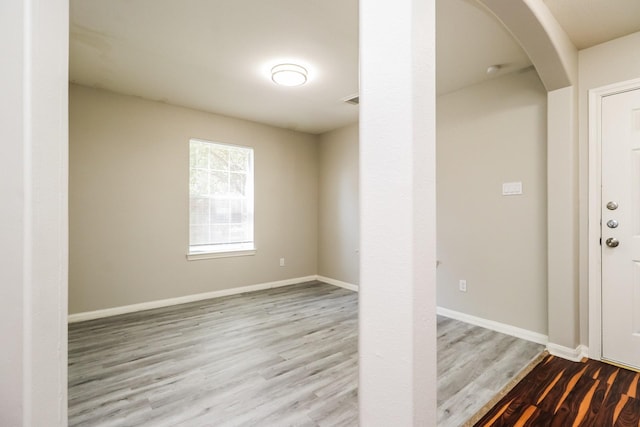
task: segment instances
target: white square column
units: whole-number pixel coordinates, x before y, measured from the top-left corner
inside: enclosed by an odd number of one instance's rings
[[[0,147],[0,196],[2,200],[0,212],[0,338],[2,345],[2,362],[0,366],[0,426],[59,427],[67,426],[67,331],[68,197],[68,62],[69,0],[1,0],[0,5],[0,51],[4,60],[0,73],[0,92],[4,96],[0,108],[0,127],[3,131]]]
[[[361,72],[360,95],[360,190],[361,224],[360,333],[360,369],[359,390],[361,426],[433,426],[436,421],[435,209],[435,0],[399,0],[392,2],[361,0],[360,5],[360,56]]]

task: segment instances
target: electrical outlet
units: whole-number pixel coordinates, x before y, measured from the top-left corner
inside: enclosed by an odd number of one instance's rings
[[[285,265],[285,258],[280,258],[280,267],[284,267]]]
[[[467,292],[467,284],[466,280],[460,280],[459,283],[459,290],[462,292]]]

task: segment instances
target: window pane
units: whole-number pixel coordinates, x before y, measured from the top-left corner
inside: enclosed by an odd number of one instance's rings
[[[230,225],[229,232],[229,236],[230,240],[237,242],[246,242],[250,240],[245,226],[239,225]]]
[[[246,220],[246,216],[243,207],[244,204],[242,200],[231,200],[230,203],[230,223],[238,224],[239,223],[244,223]]]
[[[227,171],[229,168],[229,151],[226,147],[222,146],[217,146],[213,145],[211,152],[211,168],[217,170]]]
[[[190,145],[191,146],[190,153],[190,167],[209,168],[209,152],[210,154],[209,146],[210,144],[199,142],[194,142],[192,141]]]
[[[246,178],[247,180],[246,174],[242,173],[243,174],[237,173],[230,173],[230,193],[234,195],[243,196],[246,194]]]
[[[190,232],[190,243],[197,252],[197,245],[204,246],[207,251],[206,246],[239,243],[249,243],[253,241],[253,149],[195,140],[190,140],[190,201],[189,210]]]
[[[229,175],[227,172],[215,171],[210,172],[211,186],[211,191],[212,195],[227,195],[229,192]]]
[[[247,171],[249,166],[249,155],[248,150],[237,150],[235,149],[230,151],[230,170],[235,171]]]
[[[198,245],[207,244],[210,242],[209,233],[209,226],[205,225],[192,225],[190,228],[190,245]]]
[[[211,235],[210,238],[211,244],[229,243],[228,237],[229,225],[226,224],[222,225],[214,225],[210,226],[210,231]]]
[[[229,223],[229,215],[230,211],[229,204],[229,200],[217,199],[212,201],[211,219],[211,223]]]
[[[208,198],[192,198],[190,202],[190,223],[193,225],[209,225],[209,204],[210,202]]]
[[[206,170],[196,169],[192,169],[190,175],[190,193],[191,197],[204,196],[209,194],[209,175]]]

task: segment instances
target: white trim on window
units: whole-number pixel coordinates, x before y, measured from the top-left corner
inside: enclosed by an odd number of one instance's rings
[[[196,260],[233,257],[248,256],[252,256],[256,254],[256,249],[253,242],[248,243],[217,245],[204,245],[195,250],[191,246],[186,259],[191,261]]]

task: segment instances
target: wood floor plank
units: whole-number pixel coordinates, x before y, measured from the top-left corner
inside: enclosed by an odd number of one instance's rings
[[[618,416],[614,425],[614,427],[637,427],[639,424],[640,404],[640,400],[633,398],[629,397],[626,402]]]
[[[234,425],[255,425],[256,420],[280,419],[293,425],[323,425],[323,414],[334,419],[349,419],[349,414],[335,415],[336,404],[324,411],[324,403],[345,390],[357,390],[357,304],[354,293],[323,284],[310,283],[298,286],[212,300],[70,325],[69,339],[69,425],[211,425],[233,420]],[[342,405],[339,410],[352,413],[351,419],[357,418],[357,409]],[[315,420],[308,416],[308,408],[314,408]],[[358,401],[354,395],[349,400]]]
[[[537,366],[480,420],[474,425],[479,427],[529,425],[557,427],[573,426],[578,427],[640,426],[640,399],[636,399],[638,375],[634,372],[593,360],[587,360],[580,363],[568,361],[552,356],[548,356]]]
[[[316,282],[203,301],[78,323],[69,325],[69,426],[186,426],[319,426],[324,427],[357,426],[358,422],[358,309],[356,293]],[[438,424],[443,427],[458,427],[498,392],[523,367],[542,350],[542,346],[453,320],[438,317]]]
[[[439,317],[437,325],[438,347],[438,411],[437,424],[443,427],[460,427],[499,392],[534,358],[544,350],[543,346],[451,319]]]

